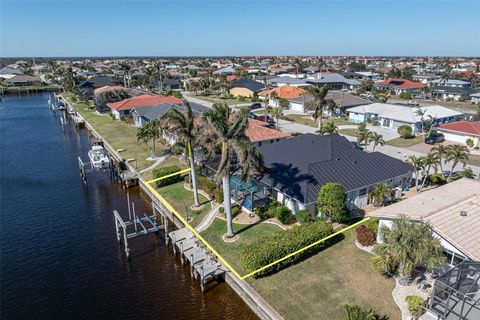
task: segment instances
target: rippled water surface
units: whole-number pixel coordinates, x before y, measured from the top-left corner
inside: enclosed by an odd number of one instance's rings
[[[187,267],[182,267],[162,238],[152,235],[131,240],[131,262],[127,261],[115,238],[112,210],[116,208],[125,216],[127,211],[125,194],[119,185],[112,184],[107,173],[89,175],[88,188],[83,186],[79,177],[77,156],[87,157],[88,139],[84,129],[80,134],[69,124],[63,134],[58,116],[54,117],[48,109],[48,95],[35,95],[24,97],[3,97],[0,107],[1,251],[1,319],[257,319],[238,296],[225,284],[217,285],[202,296],[198,283],[191,280]],[[149,210],[149,205],[143,194],[136,190],[130,190],[131,196],[138,211]]]

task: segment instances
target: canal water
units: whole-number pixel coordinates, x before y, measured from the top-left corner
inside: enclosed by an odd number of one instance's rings
[[[127,216],[126,195],[118,184],[112,183],[107,172],[89,175],[88,188],[84,187],[79,177],[77,155],[85,158],[89,147],[85,130],[79,134],[70,124],[62,133],[59,118],[52,115],[48,107],[48,94],[3,98],[0,107],[0,220],[1,254],[0,264],[1,296],[1,319],[257,319],[243,301],[224,282],[202,294],[198,283],[191,279],[187,266],[182,266],[170,247],[166,247],[162,238],[154,234],[130,240],[131,262],[127,260],[116,240],[112,210],[117,209],[123,216]],[[130,195],[139,213],[151,207],[142,192],[131,189]]]

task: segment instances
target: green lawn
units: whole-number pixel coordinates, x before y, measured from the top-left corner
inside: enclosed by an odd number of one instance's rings
[[[240,236],[238,240],[232,243],[227,243],[223,241],[222,236],[227,232],[226,221],[216,218],[208,228],[204,231],[201,234],[210,245],[217,250],[220,255],[238,272],[242,275],[243,271],[240,258],[240,254],[243,248],[259,237],[271,235],[284,231],[279,226],[267,223],[263,223],[252,225],[247,225],[233,224],[234,232]]]
[[[355,137],[356,135],[356,133],[357,129],[350,128],[348,129],[339,129],[338,132],[340,134],[351,136]]]
[[[354,243],[355,237],[355,230],[349,230],[342,241],[299,263],[267,277],[256,279],[248,278],[248,282],[286,319],[345,319],[343,312],[339,305],[345,303],[362,305],[375,310],[382,315],[388,315],[392,320],[401,318],[401,314],[392,297],[392,291],[395,285],[394,280],[375,273],[370,266],[370,260],[372,255],[357,248]]]
[[[0,90],[4,90],[9,92],[12,91],[29,91],[42,90],[46,90],[61,89],[61,86],[57,85],[45,85],[25,86],[8,86],[0,85]]]
[[[180,214],[185,218],[187,217],[187,211],[188,213],[188,217],[193,219],[189,222],[194,228],[202,221],[205,216],[211,209],[210,200],[203,196],[204,195],[199,194],[199,202],[203,206],[201,210],[192,210],[191,208],[194,202],[193,197],[193,192],[184,188],[184,183],[185,182],[181,181],[174,184],[159,188],[157,188],[159,194],[163,196],[177,211]]]
[[[154,163],[145,159],[150,156],[150,152],[147,146],[143,143],[137,141],[136,137],[137,129],[134,125],[121,121],[112,119],[108,114],[100,115],[83,103],[72,103],[72,105],[96,130],[102,137],[116,149],[124,149],[126,150],[119,153],[126,159],[136,159],[136,165],[139,170],[146,168]],[[156,145],[156,155],[160,155],[165,151],[165,147],[158,142]],[[67,99],[67,94],[63,96]]]
[[[251,103],[251,100],[247,98],[245,101],[241,101],[237,98],[231,98],[233,99],[227,98],[222,98],[218,96],[212,96],[214,95],[208,96],[201,96],[191,95],[191,97],[192,97],[210,102],[215,103],[226,103],[229,105],[242,104],[246,104]]]
[[[386,142],[387,145],[391,145],[397,147],[409,147],[423,142],[424,141],[424,137],[422,135],[418,135],[413,138],[408,139],[400,138],[402,137],[397,138],[387,141]]]
[[[302,124],[317,128],[319,126],[314,121],[312,117],[308,115],[294,114],[288,114],[287,117],[290,118],[296,122]],[[347,119],[343,118],[330,118],[326,119],[323,119],[322,122],[323,123],[329,122],[333,120],[333,121],[336,126],[347,125],[355,125],[355,123],[349,122]]]
[[[470,154],[468,163],[472,165],[479,166],[480,166],[480,155],[474,155]]]

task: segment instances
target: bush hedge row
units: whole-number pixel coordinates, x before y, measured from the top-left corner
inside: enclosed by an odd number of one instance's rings
[[[248,273],[252,272],[311,244],[333,233],[333,228],[331,224],[322,219],[320,219],[314,222],[302,224],[272,236],[264,237],[259,238],[249,245],[244,248],[241,253],[241,259],[244,271]],[[279,263],[257,273],[254,277],[262,276],[279,270],[293,264],[311,254],[329,245],[330,241],[327,240]]]
[[[167,167],[154,169],[153,172],[153,176],[154,178],[158,178],[162,177],[166,175],[172,174],[181,170],[181,168],[176,165],[175,165]],[[173,184],[182,180],[182,175],[178,175],[174,176],[160,180],[156,181],[156,185],[158,188],[172,184]]]

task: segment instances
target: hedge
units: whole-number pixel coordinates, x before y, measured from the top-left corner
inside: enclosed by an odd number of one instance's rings
[[[252,243],[244,248],[241,253],[241,259],[244,271],[249,273],[269,264],[311,244],[333,233],[333,226],[322,219],[320,219],[314,222],[302,224],[272,236],[258,238]],[[263,276],[291,265],[329,245],[329,241],[327,240],[264,270],[263,270],[253,276],[255,277]]]
[[[310,222],[314,219],[312,219],[312,215],[309,210],[300,210],[296,213],[296,217],[299,222],[303,224],[306,223]]]
[[[180,166],[175,165],[167,167],[154,169],[153,172],[153,177],[155,178],[159,178],[164,176],[167,175],[175,173],[181,170]],[[174,176],[160,180],[156,181],[156,185],[158,188],[172,184],[173,184],[182,180],[182,175],[178,175]]]
[[[208,194],[210,198],[214,198],[215,196],[216,186],[215,182],[214,182],[203,176],[199,175],[198,174],[196,178],[197,183],[197,187],[202,190]]]

